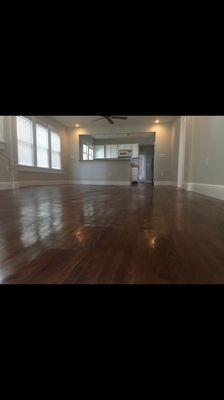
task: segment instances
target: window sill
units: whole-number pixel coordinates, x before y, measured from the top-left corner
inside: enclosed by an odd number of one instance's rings
[[[35,167],[30,166],[18,165],[17,168],[18,171],[21,172],[41,173],[50,174],[64,174],[64,170],[62,169],[53,169],[49,168]]]

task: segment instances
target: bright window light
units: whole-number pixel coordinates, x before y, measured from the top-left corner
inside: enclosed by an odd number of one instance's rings
[[[37,124],[36,127],[36,133],[37,153],[37,165],[38,167],[42,167],[49,168],[49,138],[48,129],[41,125]]]
[[[30,166],[34,166],[34,159],[33,138],[33,128],[32,121],[26,118],[20,116],[18,117],[17,118],[17,132],[18,154],[18,163],[21,165]]]
[[[61,169],[61,145],[60,134],[56,132],[51,132],[51,152],[52,168],[57,169]]]

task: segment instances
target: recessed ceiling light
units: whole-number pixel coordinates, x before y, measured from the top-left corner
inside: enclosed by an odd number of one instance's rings
[[[159,120],[156,120],[155,123],[159,123]]]
[[[79,127],[79,124],[74,125],[77,127]]]

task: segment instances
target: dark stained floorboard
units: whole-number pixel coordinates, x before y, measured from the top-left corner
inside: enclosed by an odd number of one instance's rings
[[[92,284],[120,283],[129,284],[143,284],[147,283],[160,284],[224,283],[224,202],[194,193],[182,191],[172,187],[157,187],[142,184],[131,186],[99,186],[71,185],[25,188],[0,192],[0,282],[4,284],[14,283],[37,284],[41,283]]]

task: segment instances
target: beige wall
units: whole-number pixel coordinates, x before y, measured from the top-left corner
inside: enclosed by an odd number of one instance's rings
[[[0,152],[9,157],[12,164],[14,164],[14,151],[13,136],[11,126],[11,117],[7,116],[3,116],[4,135],[4,139],[6,143],[2,143],[0,148]],[[15,171],[8,172],[8,166],[9,164],[6,158],[5,158],[0,155],[0,182],[12,182],[15,178]]]
[[[179,142],[179,138],[180,122],[180,118],[177,118],[173,124],[172,126],[171,139],[171,181],[173,182],[177,182],[178,170],[178,162]]]
[[[224,116],[192,116],[194,117],[187,117],[186,143],[185,154],[185,182],[198,183],[216,185],[224,185]],[[209,161],[206,167],[206,160]]]
[[[173,181],[173,175],[175,175],[173,169],[173,158],[172,149],[173,151],[172,144],[172,137],[173,123],[168,123],[166,124],[160,124],[153,126],[153,130],[154,128],[156,133],[155,149],[154,172],[154,177],[156,182],[163,181]]]

